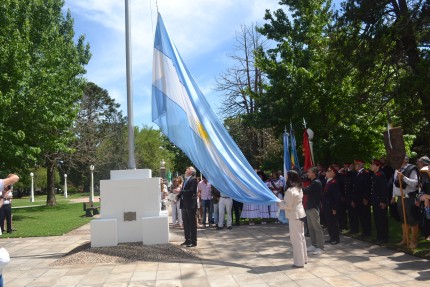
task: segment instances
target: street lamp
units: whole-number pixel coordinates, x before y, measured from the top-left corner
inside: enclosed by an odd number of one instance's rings
[[[64,174],[64,197],[67,198],[68,198],[67,187],[67,174]]]
[[[92,165],[90,166],[91,174],[91,181],[90,192],[90,196],[89,200],[91,204],[91,206],[94,202],[94,180],[93,176],[94,170],[94,165]]]
[[[166,171],[165,162],[163,158],[160,162],[160,177],[164,180],[166,177]]]
[[[31,195],[30,202],[34,202],[34,173],[32,172],[30,173],[31,179]]]

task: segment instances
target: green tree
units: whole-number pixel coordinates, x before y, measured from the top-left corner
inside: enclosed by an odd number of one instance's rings
[[[383,154],[383,141],[382,132],[386,125],[385,114],[378,109],[381,97],[363,97],[362,88],[357,82],[357,68],[350,64],[347,58],[336,53],[335,44],[339,35],[333,27],[336,20],[331,1],[318,0],[308,1],[301,0],[297,1],[285,0],[280,2],[289,12],[279,9],[273,12],[267,11],[265,18],[267,22],[258,30],[264,35],[275,42],[275,47],[259,53],[258,64],[269,79],[268,91],[257,99],[259,106],[259,123],[274,127],[279,133],[292,122],[299,144],[303,129],[302,123],[304,118],[315,133],[314,144],[315,161],[327,164],[334,161],[349,160],[358,156],[366,159]],[[298,146],[298,152],[302,147]]]
[[[136,148],[135,152],[136,158],[136,164],[138,168],[147,168],[152,170],[153,176],[160,176],[160,163],[163,158],[166,164],[166,170],[171,169],[172,171],[175,167],[174,160],[174,156],[172,152],[167,148],[170,142],[158,129],[154,129],[151,127],[145,126],[141,129],[137,128],[135,130],[135,144]]]
[[[85,86],[83,97],[78,101],[80,108],[76,119],[73,126],[74,140],[71,145],[74,153],[66,154],[64,159],[66,167],[69,171],[69,178],[72,183],[77,186],[85,182],[84,191],[89,185],[89,166],[93,164],[96,168],[95,178],[96,182],[101,179],[109,178],[109,171],[113,169],[118,169],[125,168],[123,160],[124,150],[126,140],[124,133],[126,129],[126,119],[119,110],[120,106],[115,100],[110,97],[107,91],[90,82]]]
[[[430,5],[429,1],[410,1],[400,0],[396,1],[368,0],[366,1],[345,1],[338,13],[335,29],[336,37],[334,44],[334,49],[339,57],[343,57],[356,72],[351,76],[357,87],[354,97],[377,104],[371,106],[380,111],[388,107],[394,116],[395,125],[401,125],[406,133],[418,135],[415,145],[418,152],[430,152],[430,133],[429,129],[430,115],[430,84],[429,80],[430,68]]]
[[[72,138],[71,127],[79,108],[78,101],[81,98],[85,81],[83,75],[85,71],[84,67],[90,59],[89,45],[85,43],[84,36],[80,36],[75,44],[74,38],[73,21],[69,10],[64,16],[62,9],[65,1],[59,0],[3,0],[0,5],[0,64],[2,68],[0,76],[0,113],[2,114],[1,125],[0,147],[4,154],[3,165],[10,167],[23,168],[39,161],[47,168],[48,194],[47,199],[47,205],[56,205],[54,185],[54,176],[58,158],[65,151],[70,150],[69,143]]]

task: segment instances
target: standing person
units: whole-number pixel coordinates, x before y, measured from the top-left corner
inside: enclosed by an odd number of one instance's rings
[[[268,188],[273,192],[276,197],[282,200],[283,200],[284,194],[284,184],[282,180],[280,178],[280,174],[276,171],[272,171],[271,177],[269,181],[268,182]],[[277,215],[278,207],[276,203],[274,203],[269,206],[270,218],[274,218],[275,219],[275,223],[279,223]]]
[[[422,223],[422,232],[424,236],[427,241],[430,241],[430,175],[429,166],[426,165],[421,168],[420,173],[422,180],[422,186],[421,191],[419,196],[419,200],[422,201],[424,211]]]
[[[3,179],[0,179],[0,226],[1,232],[4,232],[4,222],[6,218],[7,224],[7,232],[12,234],[11,217],[11,207],[12,187],[19,179],[18,175],[13,174],[9,174],[7,178]]]
[[[407,237],[409,234],[407,227],[411,226],[412,236],[409,247],[412,249],[416,248],[418,240],[419,232],[418,220],[415,219],[412,214],[412,209],[415,204],[415,196],[417,192],[418,184],[418,172],[416,166],[408,163],[409,159],[406,155],[400,169],[395,171],[394,175],[393,192],[393,196],[390,203],[394,203],[397,199],[397,209],[401,219],[402,225],[402,241],[397,244],[400,245],[406,245],[409,240]],[[406,220],[404,219],[403,210],[403,205],[401,197],[400,183],[401,181],[404,198],[404,205],[406,216]]]
[[[312,245],[307,249],[308,252],[312,252],[313,255],[319,255],[324,253],[324,236],[323,229],[320,223],[320,209],[322,190],[322,185],[318,177],[319,172],[317,167],[312,167],[307,170],[307,175],[311,182],[309,186],[303,188],[303,193],[307,195],[306,214],[306,219],[310,237]]]
[[[193,247],[197,246],[197,223],[196,219],[197,203],[197,186],[196,171],[194,167],[191,166],[186,169],[185,174],[186,179],[180,192],[179,195],[181,201],[180,206],[182,212],[182,216],[184,228],[184,233],[185,241],[181,245],[188,247]]]
[[[201,204],[200,204],[202,211],[202,223],[203,227],[206,227],[206,219],[209,225],[212,220],[212,202],[211,185],[204,176],[202,176],[202,180],[198,183],[198,194],[200,194]]]
[[[219,213],[219,207],[220,193],[213,185],[211,188],[213,207],[213,223],[214,223],[216,227],[218,227]]]
[[[17,175],[13,174],[9,174],[7,178],[3,179],[0,179],[0,193],[1,191],[0,200],[0,207],[2,206],[4,201],[4,197],[6,196],[6,197],[11,193],[12,185],[18,182],[19,178]],[[0,248],[0,286],[2,287],[3,285],[3,270],[5,266],[9,263],[10,259],[9,254],[5,248]],[[4,219],[2,223],[4,227]]]
[[[174,179],[172,193],[176,195],[174,200],[171,205],[172,211],[172,223],[175,227],[179,223],[179,227],[183,228],[182,214],[180,206],[180,199],[177,198],[182,188],[183,183],[182,178],[183,177],[178,176],[178,177]]]
[[[219,217],[217,230],[222,230],[224,227],[224,223],[225,213],[227,213],[227,229],[232,229],[232,211],[233,201],[231,197],[227,196],[228,195],[220,191],[219,208]]]
[[[303,219],[306,215],[302,202],[303,198],[302,185],[301,179],[299,175],[296,171],[291,170],[287,172],[286,187],[287,188],[284,200],[278,203],[278,207],[285,210],[285,214],[289,221],[289,225],[290,237],[293,248],[293,258],[294,262],[293,267],[299,268],[303,268],[307,261],[307,253],[306,242],[304,234],[304,224]]]
[[[371,217],[370,194],[370,175],[369,171],[364,168],[364,160],[354,160],[355,166],[356,175],[353,180],[353,195],[352,204],[356,210],[358,217],[358,222],[360,223],[362,231],[361,238],[371,237]]]
[[[240,220],[241,214],[243,207],[243,203],[235,200],[233,198],[233,209],[235,217],[235,224],[236,226],[240,226]]]
[[[330,239],[327,241],[332,245],[337,245],[340,241],[340,233],[338,216],[338,212],[340,201],[341,194],[340,187],[336,178],[337,171],[333,165],[330,165],[327,170],[326,174],[327,182],[324,188],[323,199],[322,198],[323,205],[323,209]]]
[[[371,176],[371,193],[373,213],[377,236],[377,244],[382,244],[387,243],[389,239],[388,228],[388,216],[387,212],[388,208],[388,199],[387,180],[385,174],[382,170],[383,163],[377,159],[373,159],[371,167],[371,171],[373,172]]]

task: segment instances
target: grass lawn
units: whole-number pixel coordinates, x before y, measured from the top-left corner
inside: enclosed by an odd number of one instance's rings
[[[46,195],[38,196],[35,197],[35,202],[31,203],[28,197],[13,200],[12,207],[12,216],[13,214],[12,226],[15,231],[10,234],[4,233],[1,238],[51,236],[62,235],[75,229],[89,222],[93,218],[89,217],[85,217],[85,211],[83,211],[83,203],[71,203],[69,199],[82,197],[86,194],[77,194],[69,196],[66,200],[62,195],[57,195],[57,206],[53,207],[46,206]]]

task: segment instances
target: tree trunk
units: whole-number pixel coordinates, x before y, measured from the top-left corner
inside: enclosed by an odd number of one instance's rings
[[[56,206],[55,187],[55,171],[56,163],[57,162],[48,160],[47,163],[47,203],[46,201],[47,206]]]

